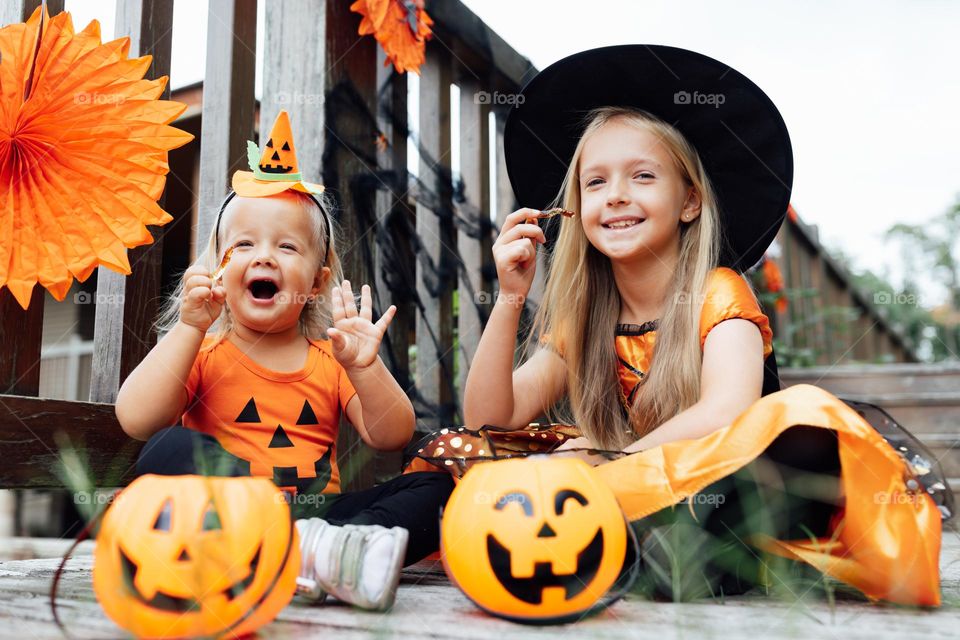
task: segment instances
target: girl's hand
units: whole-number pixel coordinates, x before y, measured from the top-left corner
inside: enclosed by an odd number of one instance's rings
[[[362,369],[374,363],[378,356],[379,347],[386,330],[396,312],[396,307],[392,304],[376,323],[372,323],[372,299],[369,285],[363,285],[361,291],[361,304],[358,312],[349,281],[344,280],[340,287],[334,287],[332,291],[333,327],[326,331],[332,342],[334,356],[345,369]]]
[[[545,243],[545,236],[536,221],[536,216],[542,212],[535,209],[521,208],[507,216],[499,235],[493,247],[493,252],[501,293],[517,296],[523,298],[528,294],[534,278],[536,265],[536,243]]]
[[[211,274],[202,266],[195,264],[188,268],[184,274],[184,292],[181,299],[180,322],[194,327],[205,333],[219,316],[222,310],[226,295],[225,288],[221,285],[216,285],[211,278]]]
[[[602,455],[591,455],[587,450],[597,448],[585,437],[580,437],[565,441],[562,445],[553,450],[554,455],[579,458],[583,460],[592,467],[610,461]]]

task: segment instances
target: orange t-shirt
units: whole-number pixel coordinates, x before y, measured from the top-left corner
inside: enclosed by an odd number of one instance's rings
[[[277,372],[257,364],[226,338],[212,349],[204,350],[214,339],[206,338],[191,370],[186,385],[189,401],[182,419],[184,426],[215,437],[226,451],[249,463],[250,475],[271,477],[278,486],[311,493],[340,493],[340,478],[336,458],[336,443],[341,412],[356,392],[341,365],[333,357],[329,341],[311,341],[306,363],[302,370],[291,372]]]

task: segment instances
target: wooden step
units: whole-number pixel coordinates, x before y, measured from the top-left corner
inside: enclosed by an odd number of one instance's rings
[[[24,560],[40,558],[61,558],[74,543],[74,538],[42,538],[20,537],[0,537],[0,562],[14,560]],[[79,544],[70,557],[92,555],[94,547],[94,540],[85,540]]]
[[[802,383],[814,384],[839,395],[849,393],[854,394],[875,395],[893,393],[919,393],[960,391],[960,362],[947,364],[899,364],[877,365],[839,365],[830,367],[786,368],[780,370],[780,376],[785,386]]]
[[[841,398],[874,404],[883,408],[899,423],[913,433],[932,433],[960,435],[960,386],[952,390],[873,393],[858,392],[835,388],[827,384],[831,380],[825,379],[816,383],[812,380],[782,380],[784,388],[798,384],[813,384],[828,391]]]
[[[960,436],[960,392],[930,392],[926,393],[898,394],[879,395],[837,394],[839,397],[871,403],[883,408],[898,422],[912,433],[939,434]]]
[[[960,490],[960,363],[933,365],[917,364],[869,365],[848,365],[829,367],[783,369],[780,373],[784,388],[798,384],[811,384],[829,391],[841,398],[874,404],[881,407],[929,448],[954,490]]]

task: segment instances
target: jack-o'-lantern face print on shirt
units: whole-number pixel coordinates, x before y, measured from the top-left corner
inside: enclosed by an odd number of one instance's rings
[[[340,492],[339,471],[336,461],[336,441],[341,413],[355,392],[344,371],[333,357],[328,341],[312,341],[305,368],[292,372],[277,372],[258,365],[227,339],[212,349],[201,352],[187,381],[187,390],[193,400],[183,417],[183,425],[214,436],[227,452],[249,463],[249,475],[268,477],[281,487],[309,493],[336,493]]]
[[[234,423],[256,432],[258,438],[266,442],[265,447],[258,447],[249,457],[251,475],[272,477],[274,482],[280,487],[296,487],[300,492],[321,493],[327,488],[332,470],[331,461],[336,442],[326,443],[318,440],[316,432],[320,424],[309,401],[305,399],[294,423],[292,415],[261,416],[255,397],[251,397],[236,418]],[[325,448],[321,456],[316,456]]]

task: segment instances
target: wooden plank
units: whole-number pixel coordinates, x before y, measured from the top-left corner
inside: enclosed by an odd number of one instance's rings
[[[208,13],[206,69],[203,91],[198,214],[194,244],[202,251],[214,225],[219,208],[228,191],[230,178],[236,169],[247,169],[246,141],[255,139],[254,128],[257,0],[210,0]]]
[[[0,367],[0,393],[16,395],[37,395],[40,381],[40,361],[45,290],[42,286],[35,286],[27,310],[23,309],[6,287],[0,290]]]
[[[826,364],[830,363],[824,323],[824,308],[827,304],[823,276],[823,264],[819,254],[815,252],[810,257],[811,263],[809,268],[810,285],[812,289],[816,290],[816,295],[811,300],[811,331],[815,348],[815,364]]]
[[[57,472],[60,462],[61,448],[66,441],[58,441],[58,433],[67,434],[80,459],[84,460],[94,486],[117,486],[131,481],[136,456],[143,444],[127,437],[120,427],[111,404],[57,400],[17,396],[4,396],[0,402],[0,442],[8,453],[15,450],[17,454],[5,456],[4,464],[0,468],[0,486],[11,488],[63,487],[64,483]]]
[[[865,337],[870,326],[870,322],[868,310],[860,308],[861,313],[855,324],[855,329],[851,337],[854,345],[853,352],[855,359],[861,362],[870,362],[870,356]]]
[[[373,38],[358,36],[360,15],[349,11],[349,3],[320,0],[305,0],[301,2],[267,3],[263,87],[260,116],[260,131],[268,131],[281,107],[289,112],[296,137],[300,167],[305,179],[317,181],[320,175],[328,193],[335,203],[335,218],[339,228],[338,249],[346,277],[355,283],[358,296],[361,283],[371,283],[373,246],[376,219],[360,221],[359,214],[365,211],[373,218],[374,212],[368,184],[376,168],[376,43]],[[374,480],[373,453],[345,422],[337,440],[343,490],[353,490],[371,486]],[[372,203],[367,209],[360,205],[365,197]],[[325,46],[306,46],[317,41]]]
[[[810,279],[810,269],[811,251],[809,247],[801,244],[797,253],[799,267],[798,272],[800,276],[800,285],[803,289],[804,295],[801,304],[802,315],[800,319],[803,335],[803,345],[811,354],[814,361],[809,364],[816,363],[817,351],[817,346],[813,323],[814,315],[814,298],[810,296],[809,291],[812,287],[812,283]]]
[[[482,331],[490,312],[490,295],[483,290],[483,268],[486,261],[484,239],[490,236],[489,159],[489,105],[476,99],[482,88],[477,81],[461,70],[459,78],[460,94],[460,167],[462,191],[456,204],[458,227],[457,247],[461,263],[459,273],[458,357],[459,361],[457,387],[461,407],[464,396],[464,388],[470,365],[476,351]]]
[[[49,538],[0,536],[0,561],[19,560],[28,560],[48,558],[61,558],[74,542],[74,538]],[[76,556],[91,556],[94,548],[94,540],[85,540],[79,544],[72,554]]]
[[[792,286],[797,293],[797,297],[793,301],[791,317],[791,347],[796,350],[807,346],[803,329],[803,322],[805,318],[804,309],[802,264],[803,248],[794,235],[791,245],[790,258],[790,268],[792,280]]]
[[[416,366],[419,394],[426,405],[424,414],[420,416],[421,428],[432,429],[451,422],[453,415],[452,375],[453,371],[452,344],[452,309],[453,263],[452,248],[455,244],[453,223],[451,219],[450,104],[451,67],[448,59],[440,49],[428,47],[425,63],[421,69],[419,94],[420,106],[420,180],[424,189],[416,204],[416,229],[420,244],[417,266],[417,292],[421,307],[416,324],[417,356]]]
[[[351,3],[329,0],[325,3],[326,17],[325,38],[326,50],[322,91],[324,107],[319,119],[322,124],[323,154],[315,158],[322,161],[323,182],[335,197],[340,244],[338,250],[346,277],[351,281],[358,296],[362,284],[373,284],[376,229],[377,225],[375,198],[371,197],[372,182],[376,169],[376,137],[377,45],[373,36],[359,36],[360,15],[349,10]],[[376,471],[376,452],[363,442],[356,430],[343,424],[338,440],[342,487],[348,492],[374,486]],[[314,33],[306,42],[312,42],[316,37]]]
[[[687,603],[655,601],[632,595],[596,615],[562,627],[515,624],[483,613],[450,583],[436,564],[420,563],[402,571],[395,604],[388,615],[335,604],[313,605],[296,598],[262,629],[259,635],[280,640],[336,638],[342,640],[376,637],[431,638],[558,638],[644,638],[753,637],[773,640],[820,637],[842,638],[880,640],[900,640],[907,637],[950,638],[960,622],[960,611],[955,604],[960,596],[960,554],[955,533],[945,531],[940,556],[941,588],[944,604],[938,608],[920,610],[908,607],[879,606],[828,579],[834,598],[826,598],[821,587],[794,581],[793,576],[777,576],[779,589],[772,589],[769,595],[758,589],[747,595],[706,598]],[[60,640],[64,636],[53,623],[48,602],[49,588],[60,559],[39,559],[0,563],[0,622],[8,636],[36,640]],[[68,562],[58,594],[59,613],[74,638],[120,637],[123,633],[107,618],[95,600],[91,578],[93,556],[81,555]]]
[[[497,237],[507,215],[521,207],[515,197],[506,168],[503,136],[506,117],[506,113],[504,109],[499,110],[495,109],[496,119],[496,206],[496,229],[493,234],[493,239]],[[519,364],[523,356],[526,335],[525,331],[530,327],[527,321],[536,310],[539,299],[535,300],[531,299],[529,305],[525,307],[521,321],[515,353],[515,364]],[[545,251],[538,250],[537,273],[534,280],[539,279],[538,289],[531,286],[530,296],[541,294],[546,275],[545,261]],[[491,277],[496,278],[495,266],[491,266]],[[496,283],[491,287],[498,293],[500,284]]]
[[[144,358],[156,342],[156,333],[153,327],[157,315],[161,276],[163,227],[152,231],[154,243],[132,249],[127,253],[133,274],[126,276],[101,267],[97,271],[97,299],[94,338],[95,344],[90,399],[97,402],[114,402],[120,385],[127,376]],[[173,10],[172,0],[128,0],[117,4],[116,37],[127,35],[131,38],[130,57],[152,54],[152,63],[146,74],[147,79],[169,75]],[[161,98],[169,98],[169,84]]]
[[[413,217],[406,202],[408,191],[407,166],[407,75],[397,73],[381,47],[377,47],[376,76],[376,126],[381,136],[376,152],[377,171],[373,186],[376,190],[375,210],[377,243],[373,256],[373,297],[376,317],[392,304],[397,305],[397,311],[381,345],[380,355],[399,383],[409,394],[414,390],[409,368],[408,348],[415,320],[415,308],[409,296],[394,296],[389,285],[408,287],[415,277],[414,259],[408,229],[412,228]],[[374,481],[380,482],[399,474],[402,462],[402,452],[377,452],[374,464]]]
[[[264,135],[268,134],[279,111],[285,108],[290,114],[296,142],[299,165],[305,179],[319,182],[325,137],[323,127],[325,72],[328,65],[327,48],[320,46],[305,46],[309,43],[323,43],[328,37],[325,0],[302,0],[294,3],[267,2],[265,6],[265,34],[263,58],[263,82],[259,129]]]
[[[506,121],[506,113],[502,110],[495,110],[496,134],[496,214],[495,218],[497,231],[501,228],[507,215],[519,208],[509,178],[505,160],[503,135]]]
[[[784,279],[785,290],[788,295],[787,309],[780,317],[781,321],[779,338],[790,351],[795,347],[794,335],[794,326],[797,302],[792,294],[796,286],[794,279],[794,271],[792,263],[792,255],[795,250],[792,230],[793,226],[788,217],[788,231],[784,233],[781,245],[782,249],[781,268]]]
[[[26,21],[37,7],[41,5],[42,0],[5,0],[0,6],[0,26]],[[47,12],[51,17],[58,14],[64,10],[64,4],[65,0],[47,0]]]
[[[376,157],[378,169],[376,212],[379,233],[390,234],[390,244],[396,251],[395,255],[386,255],[378,249],[374,257],[374,300],[377,311],[381,312],[392,304],[397,304],[397,311],[381,350],[381,356],[396,375],[399,370],[407,374],[398,377],[401,385],[410,384],[408,351],[409,339],[415,315],[415,307],[408,301],[394,299],[387,280],[396,281],[398,274],[407,274],[406,285],[414,278],[413,257],[408,235],[402,231],[403,224],[393,225],[394,217],[400,218],[409,213],[407,205],[408,188],[407,147],[408,126],[407,121],[407,75],[396,73],[392,65],[385,65],[386,56],[381,47],[377,47],[377,101],[376,122],[384,144],[377,148]]]
[[[470,51],[480,64],[469,58],[466,62],[472,71],[480,77],[490,76],[493,70],[502,75],[506,84],[513,86],[522,86],[536,74],[537,70],[526,57],[522,56],[459,0],[427,0],[425,9],[435,22],[435,42],[441,47],[449,51],[454,48],[458,51],[462,48]],[[463,47],[456,47],[454,39],[461,40]],[[486,65],[486,69],[479,68],[481,63]],[[467,57],[457,54],[462,60]]]

